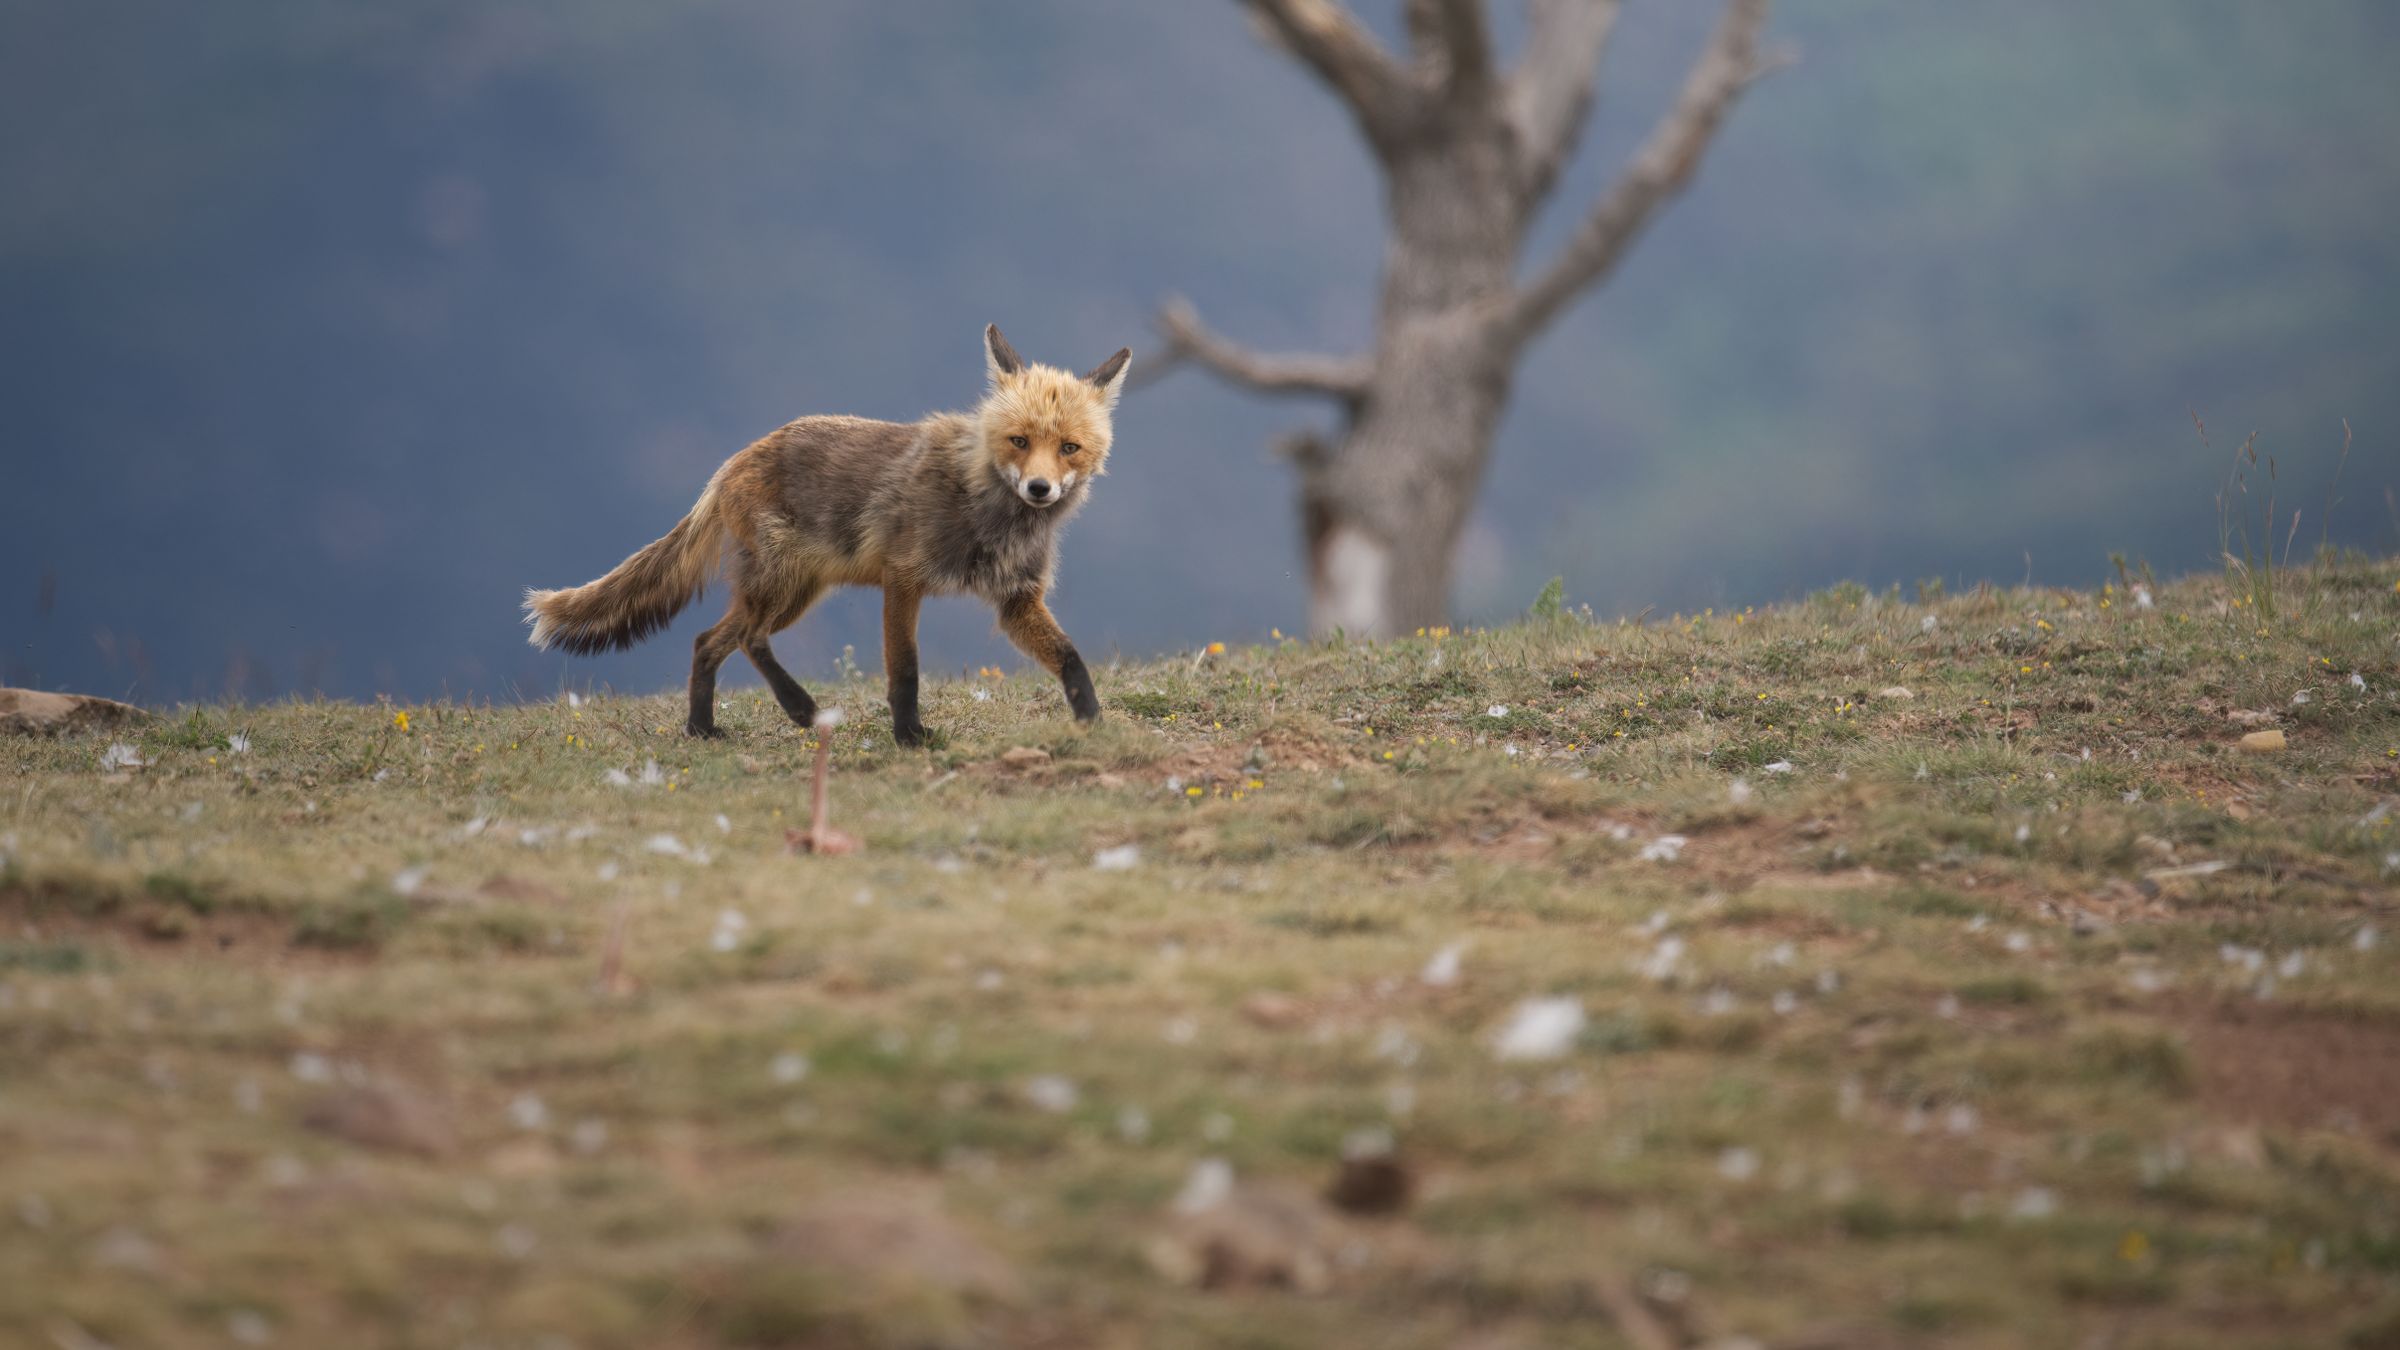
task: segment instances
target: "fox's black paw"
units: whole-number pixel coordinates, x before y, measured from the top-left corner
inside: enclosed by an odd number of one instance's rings
[[[716,726],[687,723],[685,733],[688,737],[713,740],[724,739],[726,734]]]
[[[1060,676],[1064,694],[1074,717],[1080,723],[1096,722],[1100,715],[1100,706],[1087,668],[1079,655],[1070,649],[1063,658],[1060,669]]]
[[[924,745],[926,737],[925,728],[919,723],[894,723],[893,732],[896,741],[902,748],[919,748]]]

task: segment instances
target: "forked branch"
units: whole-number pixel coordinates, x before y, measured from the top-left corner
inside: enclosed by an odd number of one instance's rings
[[[1504,109],[1519,143],[1520,189],[1528,202],[1542,199],[1572,156],[1587,120],[1602,54],[1621,8],[1621,0],[1533,0],[1528,45],[1503,90]]]
[[[1345,358],[1317,355],[1257,353],[1208,330],[1189,302],[1177,297],[1162,308],[1159,323],[1168,344],[1162,361],[1153,363],[1154,371],[1188,359],[1231,381],[1267,393],[1316,394],[1354,401],[1364,396],[1372,375],[1372,364],[1364,358]]]
[[[1373,143],[1383,146],[1393,136],[1413,95],[1406,73],[1347,9],[1334,0],[1240,0],[1276,42],[1309,67],[1348,105]]]
[[[1493,54],[1484,0],[1409,0],[1405,14],[1413,45],[1421,59],[1437,66],[1444,88],[1452,97],[1471,97],[1489,85],[1493,74]]]
[[[1687,185],[1730,108],[1750,85],[1783,62],[1762,62],[1757,43],[1768,13],[1769,0],[1731,0],[1707,47],[1692,68],[1672,108],[1655,127],[1626,170],[1597,203],[1549,266],[1513,296],[1503,322],[1514,340],[1520,343],[1539,333],[1582,292],[1607,274],[1662,204]]]

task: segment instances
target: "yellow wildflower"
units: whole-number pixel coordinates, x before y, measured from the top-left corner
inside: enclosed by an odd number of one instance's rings
[[[395,713],[394,724],[400,731],[407,732],[410,728],[409,716],[404,709]]]

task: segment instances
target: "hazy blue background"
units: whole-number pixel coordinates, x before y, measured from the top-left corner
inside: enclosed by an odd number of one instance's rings
[[[1184,291],[1220,329],[1267,346],[1350,347],[1366,335],[1381,232],[1376,180],[1343,115],[1224,0],[834,0],[483,2],[6,0],[0,40],[0,679],[162,700],[236,693],[537,694],[598,679],[643,689],[680,681],[700,612],[629,656],[570,662],[522,644],[520,589],[585,581],[667,528],[722,457],[794,415],[826,410],[905,419],[976,396],[979,326],[997,318],[1029,356],[1088,365],[1123,343],[1145,351],[1156,300]],[[1842,579],[2004,578],[2096,582],[2120,548],[2170,570],[2213,565],[2216,480],[2241,433],[2258,429],[2312,538],[2346,416],[2359,433],[2334,537],[2384,551],[2400,542],[2385,493],[2400,477],[2400,8],[2386,0],[1785,1],[1775,27],[1806,59],[1753,93],[1690,194],[1527,364],[1460,575],[1461,619],[1514,613],[1552,572],[1601,612],[1767,601]],[[1087,652],[1144,653],[1303,622],[1288,475],[1264,447],[1314,406],[1259,403],[1188,372],[1127,399],[1111,478],[1070,534],[1057,609]],[[1605,72],[1596,133],[1561,198],[1578,207],[1646,126],[1712,16],[1697,0],[1633,0]],[[781,639],[796,672],[821,676],[848,642],[876,667],[872,601],[853,592]],[[930,670],[1001,660],[987,615],[954,600],[932,614]],[[2201,448],[2187,411],[2207,414],[2217,451]],[[1361,3],[1387,32],[1397,4]]]

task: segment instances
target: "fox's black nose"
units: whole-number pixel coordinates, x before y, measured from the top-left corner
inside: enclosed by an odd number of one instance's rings
[[[1036,478],[1028,481],[1025,486],[1027,495],[1036,501],[1048,499],[1053,490],[1053,486],[1048,480]]]

